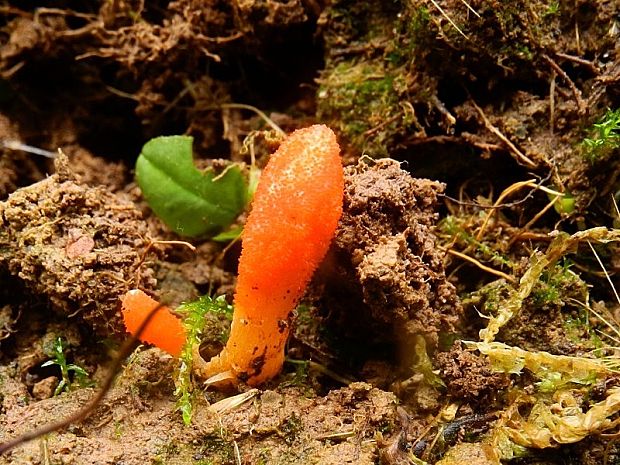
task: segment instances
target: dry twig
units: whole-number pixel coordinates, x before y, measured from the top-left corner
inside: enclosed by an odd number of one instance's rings
[[[487,266],[483,264],[474,258],[460,252],[456,251],[452,249],[448,249],[447,252],[448,253],[470,262],[482,270],[495,275],[504,279],[508,282],[515,284],[517,282],[514,277],[500,271]]]
[[[472,98],[471,102],[476,109],[482,118],[486,128],[504,142],[515,155],[518,163],[529,167],[530,168],[535,168],[537,164],[520,151],[497,127],[493,125],[487,117],[482,109],[481,109]]]
[[[546,62],[551,66],[553,70],[563,78],[569,86],[572,92],[574,97],[577,104],[579,114],[583,115],[587,114],[588,108],[586,102],[583,100],[581,91],[577,87],[564,70],[551,58],[546,54],[541,55]]]

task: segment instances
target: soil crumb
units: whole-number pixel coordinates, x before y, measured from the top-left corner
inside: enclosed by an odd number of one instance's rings
[[[139,212],[131,202],[103,187],[90,187],[78,183],[68,166],[68,158],[61,156],[56,159],[56,173],[44,180],[16,191],[4,202],[0,203],[0,215],[3,227],[0,233],[0,268],[20,281],[29,293],[45,297],[53,309],[65,315],[78,315],[98,333],[105,336],[122,330],[118,308],[118,298],[131,288],[154,289],[156,283],[151,268],[142,264],[142,253],[148,243],[146,225]]]
[[[437,354],[435,360],[440,370],[440,376],[447,386],[449,395],[453,398],[467,401],[476,400],[492,400],[493,396],[502,391],[510,385],[510,376],[500,372],[493,371],[489,363],[484,358],[465,348],[460,342],[456,342],[450,351]]]

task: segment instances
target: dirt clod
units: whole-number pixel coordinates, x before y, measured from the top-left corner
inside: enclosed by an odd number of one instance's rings
[[[511,380],[506,374],[494,372],[488,362],[482,357],[469,350],[465,349],[461,343],[457,342],[453,346],[450,351],[437,354],[436,359],[441,378],[447,385],[449,395],[454,399],[466,401],[489,401],[499,392],[509,386]]]
[[[440,333],[453,333],[457,327],[461,308],[454,288],[446,279],[442,263],[443,253],[436,248],[433,227],[437,217],[436,211],[437,197],[443,190],[442,184],[424,179],[413,179],[396,161],[384,159],[370,165],[361,163],[346,170],[344,210],[335,242],[335,250],[341,264],[340,270],[350,287],[346,299],[356,294],[360,297],[372,320],[389,327],[398,341],[402,361],[406,364],[412,362],[413,352],[412,343],[415,335],[423,335],[432,349],[437,347]],[[356,306],[348,310],[354,312],[349,318],[359,319],[364,310]]]
[[[7,201],[0,204],[3,227],[0,237],[0,267],[21,281],[30,292],[47,297],[53,309],[66,315],[77,314],[103,336],[122,331],[118,312],[118,298],[134,286],[152,290],[155,282],[148,267],[140,266],[142,259],[141,254],[147,242],[147,230],[139,212],[132,203],[102,187],[90,187],[76,183],[65,156],[56,160],[57,173],[42,181],[14,192]]]
[[[55,376],[50,376],[36,383],[33,387],[33,397],[37,400],[41,400],[46,399],[52,397],[55,389],[58,384],[58,380]]]

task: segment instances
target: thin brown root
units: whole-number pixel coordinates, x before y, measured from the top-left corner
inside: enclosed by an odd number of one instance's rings
[[[195,253],[196,247],[189,243],[184,241],[179,241],[173,240],[169,241],[161,240],[149,240],[149,241],[144,250],[142,254],[140,259],[134,268],[137,270],[142,266],[145,261],[149,251],[156,245],[180,245],[184,246],[188,248]]]
[[[560,196],[556,196],[527,223],[526,224],[522,229],[527,230],[541,218],[548,210],[554,206],[557,201],[562,197]]]
[[[481,227],[476,236],[476,240],[481,240],[482,237],[490,220],[495,212],[501,205],[504,199],[509,196],[525,187],[530,187],[558,197],[564,197],[563,193],[550,189],[535,183],[535,179],[531,179],[525,181],[517,182],[506,188],[500,195],[487,215]]]
[[[241,240],[241,235],[239,235],[229,242],[218,255],[216,261],[221,261],[229,250],[238,242]]]
[[[614,206],[615,212],[619,220],[620,220],[620,210],[617,202],[614,196],[612,196],[612,202]]]
[[[543,54],[542,57],[552,68],[556,72],[564,79],[569,86],[573,94],[575,100],[577,104],[579,114],[583,115],[587,114],[588,109],[585,101],[583,100],[581,91],[577,87],[564,70],[551,58],[547,54]]]
[[[598,254],[592,245],[590,241],[587,241],[587,242],[593,253],[604,274],[612,289],[616,298],[616,300],[620,305],[620,297],[616,288],[610,276],[600,258]]]
[[[518,149],[497,127],[493,125],[487,117],[482,108],[477,105],[475,101],[474,102],[472,98],[471,102],[478,112],[483,120],[485,126],[488,130],[494,134],[506,144],[515,156],[516,161],[520,164],[522,164],[530,168],[533,168],[537,166],[537,164]]]
[[[549,92],[549,121],[550,131],[553,135],[554,130],[555,120],[555,95],[556,77],[556,73],[552,73],[552,76],[550,81]]]
[[[480,14],[466,1],[465,0],[461,0],[461,1],[469,10],[470,11],[475,14],[478,18],[481,18]]]
[[[503,201],[506,198],[513,193],[523,188],[528,186],[536,180],[531,179],[530,180],[518,182],[513,184],[507,188],[500,194],[498,198],[492,206],[496,207],[490,210],[476,235],[476,240],[480,241],[483,236],[488,224],[490,221],[497,208]]]
[[[255,112],[259,116],[275,131],[281,136],[285,136],[285,132],[270,118],[261,110],[253,106],[245,104],[235,103],[226,103],[220,105],[220,108],[225,108],[242,109],[249,110]]]
[[[185,241],[171,240],[156,240],[151,242],[150,246],[159,245],[180,245],[184,246],[188,248],[195,253],[196,249],[197,248],[193,245]]]
[[[18,151],[22,151],[52,159],[57,157],[57,153],[29,145],[24,144],[19,141],[15,140],[3,140],[0,145],[10,150]]]
[[[235,461],[236,465],[242,465],[242,462],[239,448],[238,444],[236,440],[233,440],[234,449],[235,455]]]
[[[511,283],[515,285],[517,281],[514,277],[500,271],[487,266],[483,264],[474,258],[460,252],[448,248],[447,253],[448,253],[470,262],[482,270],[502,278]]]
[[[532,240],[534,241],[549,242],[553,240],[553,237],[546,233],[540,233],[528,231],[524,231],[526,232],[521,233],[515,238],[515,242]]]
[[[440,6],[435,0],[430,0],[430,1],[441,14],[445,18],[446,18],[451,25],[466,39],[469,40],[469,38],[456,24],[450,17]]]
[[[126,92],[109,85],[106,85],[105,88],[111,93],[117,96],[138,102],[140,101],[140,98],[134,94]]]
[[[562,58],[585,66],[589,68],[592,72],[596,74],[600,74],[600,70],[593,62],[580,57],[560,52],[556,52],[555,54],[558,58]]]
[[[617,323],[614,319],[614,324],[610,321],[603,315],[594,309],[589,305],[576,299],[572,298],[568,300],[581,306],[589,312],[593,314],[605,324],[617,337],[613,337],[605,333],[601,332],[604,335],[618,344],[617,338],[620,338],[620,331]],[[613,319],[613,314],[609,316]]]
[[[314,370],[346,386],[354,382],[355,380],[344,376],[339,374],[328,368],[324,365],[314,361],[296,360],[297,359],[286,358],[286,362],[294,365],[307,364],[309,368]]]
[[[550,209],[554,206],[561,197],[560,196],[556,196],[544,207],[527,223],[522,227],[520,231],[511,238],[508,244],[508,247],[511,247],[521,235],[523,233],[527,232],[531,227],[534,224]]]

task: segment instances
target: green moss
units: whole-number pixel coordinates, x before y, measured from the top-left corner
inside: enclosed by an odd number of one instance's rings
[[[201,455],[205,457],[209,457],[209,460],[213,463],[234,463],[235,458],[234,441],[227,441],[218,434],[208,436],[204,437],[200,450]]]
[[[558,1],[554,1],[547,5],[546,9],[543,14],[543,18],[550,16],[556,15],[560,10],[560,5]]]
[[[414,44],[406,32],[410,25],[399,18],[402,7],[400,2],[363,1],[337,0],[325,11],[327,26],[325,34],[327,55],[326,67],[321,76],[318,94],[318,117],[338,130],[357,153],[377,157],[388,156],[404,135],[411,134],[417,121],[407,96],[412,84],[407,68],[411,60],[411,54]]]
[[[300,432],[304,428],[300,417],[294,413],[284,421],[279,428],[281,434],[285,443],[290,446],[296,441]]]
[[[515,265],[507,256],[497,251],[494,247],[493,243],[488,243],[483,240],[478,240],[469,230],[472,219],[465,216],[460,217],[449,215],[438,223],[438,228],[445,243],[450,244],[457,245],[462,249],[469,247],[473,249],[478,258],[491,263],[497,266],[502,266],[512,270]],[[486,240],[491,240],[494,238],[490,237]]]
[[[193,414],[194,392],[194,384],[192,378],[193,357],[197,346],[201,343],[201,337],[204,331],[208,316],[214,317],[221,316],[228,321],[232,320],[233,307],[226,300],[224,295],[214,298],[207,296],[203,296],[197,300],[182,304],[176,311],[183,315],[187,338],[180,356],[180,364],[175,377],[175,394],[177,398],[177,408],[181,413],[185,425],[189,425]],[[224,343],[228,337],[228,330],[222,339]]]
[[[543,272],[539,281],[532,291],[531,296],[532,302],[535,307],[539,307],[552,306],[561,307],[565,306],[570,299],[576,299],[579,301],[586,301],[588,292],[585,282],[576,274],[570,268],[571,262],[566,259],[563,263],[557,264],[551,268]]]
[[[464,2],[443,5],[443,11],[420,0],[413,0],[405,10],[411,24],[410,30],[416,41],[421,41],[442,52],[442,57],[446,60],[445,49],[440,45],[446,43],[457,52],[459,57],[466,61],[471,57],[475,57],[474,67],[482,59],[492,62],[503,68],[519,72],[519,64],[536,60],[540,51],[556,43],[563,17],[561,5],[556,1],[533,2],[522,0],[511,2],[482,2],[474,6],[474,10],[477,14],[473,13]]]
[[[494,281],[489,283],[477,290],[469,294],[462,299],[464,305],[474,305],[480,308],[480,312],[485,315],[497,315],[501,307],[508,298],[510,293],[511,285],[501,281]]]
[[[264,448],[259,451],[259,453],[257,459],[257,465],[267,465],[273,462],[271,460],[271,455],[272,455],[269,449],[265,448]]]
[[[582,309],[576,313],[575,316],[569,316],[565,319],[563,327],[567,338],[574,343],[586,348],[597,350],[603,348],[603,342],[590,323],[589,314],[586,309]]]
[[[362,152],[373,157],[388,156],[388,148],[394,145],[399,134],[411,125],[411,113],[401,103],[402,89],[407,89],[405,73],[396,69],[390,69],[380,62],[367,62],[363,61],[358,63],[344,62],[323,73],[318,98],[319,106],[318,111],[320,119],[333,121],[350,142]]]
[[[413,10],[409,20],[406,22],[410,25],[408,29],[412,36],[417,37],[422,35],[426,33],[429,29],[429,25],[431,18],[429,11],[424,5]]]
[[[590,164],[610,159],[614,153],[617,153],[620,148],[620,107],[614,110],[608,109],[598,123],[594,124],[592,128],[588,131],[593,137],[584,139],[581,145],[582,155]]]
[[[115,439],[119,439],[123,436],[124,428],[124,423],[118,420],[115,420],[114,425],[114,437]]]
[[[171,443],[164,444],[158,447],[155,458],[150,462],[153,464],[160,465],[165,465],[170,458],[178,456],[181,450],[178,444],[170,442]]]

